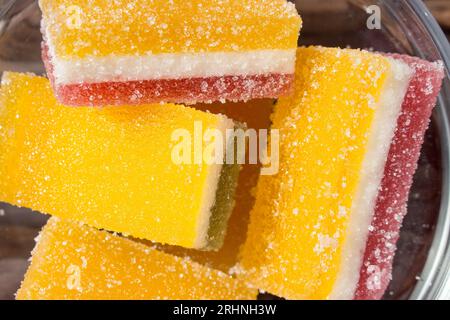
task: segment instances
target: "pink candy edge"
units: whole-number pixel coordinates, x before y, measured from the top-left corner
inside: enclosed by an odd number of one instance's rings
[[[48,53],[48,49],[45,43],[42,43],[42,57],[50,80],[54,89],[57,99],[62,103],[69,106],[94,106],[117,105],[134,105],[166,102],[192,104],[199,103],[211,103],[217,101],[247,101],[252,99],[267,98],[274,99],[288,95],[292,92],[294,80],[294,74],[278,74],[242,75],[217,77],[197,78],[169,79],[134,81],[115,81],[100,83],[85,83],[62,85],[56,85],[51,58]]]
[[[396,246],[403,220],[407,212],[407,205],[408,197],[419,158],[426,131],[429,125],[432,112],[435,106],[444,76],[444,70],[441,62],[433,63],[405,55],[389,54],[389,56],[407,63],[414,71],[402,108],[402,112],[398,120],[396,132],[390,149],[383,180],[377,200],[374,217],[367,241],[363,262],[360,272],[360,277],[355,296],[356,300],[373,300],[382,298],[391,280],[394,257],[396,250]]]

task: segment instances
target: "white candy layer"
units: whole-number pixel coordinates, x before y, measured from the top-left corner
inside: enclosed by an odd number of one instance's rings
[[[211,77],[268,74],[293,74],[295,69],[296,49],[290,50],[261,50],[242,52],[219,52],[187,54],[151,54],[143,56],[120,56],[92,57],[80,59],[65,60],[53,57],[51,61],[53,65],[56,84],[61,85],[79,83],[97,83],[115,81],[128,81]]]
[[[199,249],[203,249],[207,247],[209,242],[208,235],[208,231],[211,223],[212,215],[212,209],[216,200],[217,189],[219,188],[219,183],[223,164],[210,164],[207,177],[207,181],[204,186],[202,206],[201,205],[199,216],[199,223],[197,227],[197,238],[195,242],[195,248]],[[216,129],[218,129],[224,138],[226,135],[226,131],[234,128],[234,122],[224,116],[220,116],[220,120]],[[224,145],[223,153],[226,153],[226,146]]]
[[[398,118],[401,112],[401,108],[409,83],[412,71],[405,63],[389,58],[391,62],[391,71],[386,82],[385,87],[375,114],[365,156],[362,167],[358,188],[353,202],[352,209],[341,259],[341,268],[332,292],[329,298],[334,300],[339,299],[349,300],[353,299],[359,281],[360,271],[363,261],[368,236],[374,213],[376,202],[392,140],[394,136]]]

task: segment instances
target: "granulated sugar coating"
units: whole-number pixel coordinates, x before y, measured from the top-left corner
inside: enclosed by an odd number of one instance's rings
[[[153,248],[115,235],[73,222],[51,218],[40,234],[37,245],[33,252],[31,265],[17,294],[17,299],[23,300],[28,299],[86,299],[189,299],[256,299],[257,290],[250,289],[241,282],[225,274],[193,262],[188,258],[181,258],[161,252]]]
[[[396,133],[389,154],[381,187],[376,206],[375,214],[370,231],[359,283],[355,299],[381,299],[391,279],[393,261],[400,229],[403,219],[407,212],[408,195],[412,184],[425,134],[444,76],[442,63],[432,63],[408,56],[398,55],[391,56],[405,62],[414,70],[414,75],[410,83],[398,122]]]
[[[43,14],[43,29],[45,45],[48,49],[48,54],[44,51],[48,74],[53,79],[58,99],[69,105],[104,105],[137,104],[152,102],[181,102],[188,103],[230,100],[248,100],[254,98],[275,98],[288,93],[293,81],[296,48],[301,24],[301,20],[294,5],[284,0],[172,0],[116,1],[98,0],[39,0]]]
[[[356,289],[365,243],[377,193],[388,151],[411,72],[405,64],[366,51],[333,49],[312,47],[298,49],[295,88],[293,97],[280,99],[275,110],[272,129],[280,129],[280,170],[277,176],[261,176],[257,188],[256,203],[251,213],[248,236],[241,253],[241,263],[235,270],[256,287],[276,295],[291,299],[353,298]]]
[[[96,227],[158,242],[198,249],[218,249],[225,234],[226,221],[232,209],[235,183],[239,169],[238,165],[207,164],[202,158],[200,163],[178,164],[173,157],[174,146],[180,143],[181,139],[172,140],[172,136],[178,129],[192,138],[191,147],[195,142],[195,123],[204,131],[215,128],[225,135],[224,130],[234,128],[234,122],[225,117],[177,105],[151,105],[96,108],[71,108],[58,104],[53,96],[48,79],[25,74],[5,73],[1,89],[0,136],[0,176],[0,201],[65,218],[70,218]],[[231,199],[226,204],[216,199]],[[214,227],[209,223],[214,220]]]

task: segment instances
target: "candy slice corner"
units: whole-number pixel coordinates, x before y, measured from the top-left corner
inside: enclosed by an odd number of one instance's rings
[[[44,51],[43,55],[49,77],[52,81],[58,100],[67,105],[110,105],[172,102],[189,104],[218,101],[245,101],[256,98],[277,98],[290,92],[292,86],[297,42],[302,22],[293,4],[283,0],[263,0],[256,3],[250,0],[229,0],[225,3],[219,0],[171,1],[155,0],[149,5],[147,1],[96,1],[41,0],[40,4],[43,14]]]
[[[182,258],[167,254],[149,246],[75,222],[52,217],[41,232],[32,255],[31,264],[16,295],[17,300],[135,300],[166,299],[195,300],[199,299],[214,300],[222,299],[231,300],[237,299],[254,300],[258,294],[256,289],[251,289],[244,283],[226,274],[196,263],[187,258]]]
[[[295,91],[291,97],[279,99],[273,118],[272,130],[280,130],[280,168],[278,176],[261,176],[257,189],[256,203],[251,213],[248,236],[241,252],[241,261],[238,270],[249,282],[263,290],[287,299],[353,299],[357,287],[365,244],[372,218],[379,185],[403,100],[412,72],[406,64],[380,55],[358,50],[316,47],[298,49]]]
[[[248,224],[249,214],[254,202],[254,195],[253,190],[256,186],[260,172],[260,166],[251,163],[247,163],[242,165],[239,175],[233,211],[228,223],[226,230],[226,234],[222,247],[217,251],[204,251],[188,249],[175,246],[158,246],[159,249],[170,254],[184,257],[189,256],[192,260],[230,274],[238,261],[239,249],[245,240]],[[266,130],[270,129],[270,116],[273,111],[274,101],[270,99],[263,99],[261,100],[253,100],[248,102],[230,103],[222,103],[218,102],[212,105],[208,104],[196,105],[195,108],[200,110],[223,114],[239,123],[245,123],[246,130]],[[229,198],[228,203],[233,202]]]
[[[76,220],[92,226],[156,242],[204,250],[217,250],[222,243],[228,219],[232,211],[234,194],[239,172],[239,164],[206,163],[202,158],[198,165],[192,157],[188,163],[174,161],[173,153],[176,145],[184,141],[187,146],[195,145],[196,126],[220,132],[225,137],[225,131],[238,125],[226,117],[200,111],[179,105],[167,104],[94,108],[69,108],[58,103],[54,98],[48,79],[27,74],[8,73],[4,75],[1,91],[2,109],[0,116],[2,152],[0,156],[0,172],[5,178],[0,183],[0,199],[13,205],[30,208],[43,213]],[[173,134],[180,129],[182,137],[191,141],[174,140]],[[191,154],[189,149],[185,154]]]

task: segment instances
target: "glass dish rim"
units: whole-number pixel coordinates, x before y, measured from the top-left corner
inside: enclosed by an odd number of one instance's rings
[[[441,93],[437,110],[438,115],[437,119],[440,135],[442,171],[442,195],[439,214],[435,232],[430,250],[420,278],[409,298],[411,300],[450,299],[450,204],[449,200],[450,192],[450,146],[449,142],[450,136],[450,111],[443,107],[446,105],[443,95]],[[450,79],[450,45],[441,28],[424,3],[420,0],[411,0],[409,1],[404,1],[417,16],[422,23],[426,28],[428,35],[433,41],[437,48],[444,64],[447,81]],[[444,83],[443,90],[450,92],[450,87]],[[450,104],[449,100],[446,104]]]

